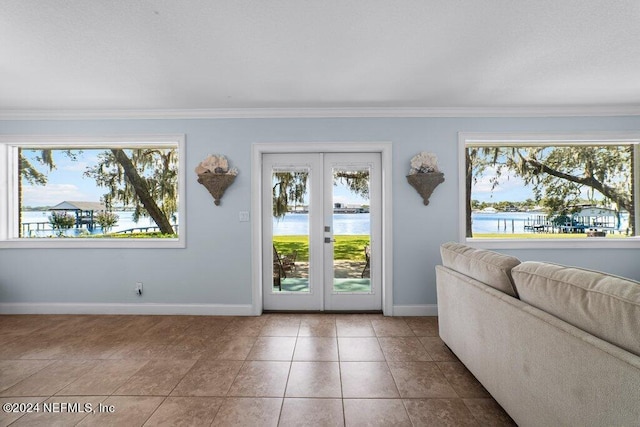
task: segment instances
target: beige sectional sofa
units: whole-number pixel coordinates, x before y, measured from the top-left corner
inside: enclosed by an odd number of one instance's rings
[[[640,426],[640,283],[599,272],[539,262],[521,262],[513,257],[456,243],[447,243],[441,246],[442,264],[436,267],[440,337],[520,426]]]

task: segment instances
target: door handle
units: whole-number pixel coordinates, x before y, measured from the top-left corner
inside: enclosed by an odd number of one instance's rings
[[[336,240],[329,237],[325,237],[324,239],[324,243],[332,243],[336,241]]]

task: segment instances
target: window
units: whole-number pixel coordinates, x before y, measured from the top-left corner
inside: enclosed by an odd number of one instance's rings
[[[184,135],[143,136],[125,137],[1,136],[0,142],[0,247],[184,247],[184,201],[180,198],[184,193]]]
[[[570,247],[616,246],[621,247],[638,246],[640,239],[638,202],[640,150],[640,134],[545,135],[475,134],[461,133],[459,138],[460,146],[460,181],[463,186],[460,199],[460,241],[479,242],[488,247],[526,247],[537,246]]]

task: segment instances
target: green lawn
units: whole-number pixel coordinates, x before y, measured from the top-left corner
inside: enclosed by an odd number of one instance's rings
[[[364,248],[370,241],[368,235],[344,235],[342,236],[335,236],[336,241],[334,244],[334,249],[335,259],[344,260],[365,261]],[[308,236],[300,235],[290,235],[286,236],[273,236],[273,243],[280,254],[284,255],[297,251],[297,261],[308,261],[309,257],[309,253]]]

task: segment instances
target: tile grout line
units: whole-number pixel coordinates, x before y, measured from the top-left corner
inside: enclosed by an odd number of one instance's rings
[[[342,370],[342,361],[340,355],[340,349],[338,337],[337,326],[337,321],[334,325],[336,336],[335,336],[338,361],[338,365],[340,382],[341,400],[342,407],[343,413],[343,425],[347,426],[346,425],[346,420],[345,401],[343,385]]]
[[[293,359],[298,342],[300,326],[298,326],[298,331],[296,335],[296,339],[289,363],[289,370],[287,374],[287,379],[285,382],[285,386],[283,392],[280,408],[278,415],[277,425],[279,425],[281,420],[286,396],[286,392],[287,390],[292,368]]]

